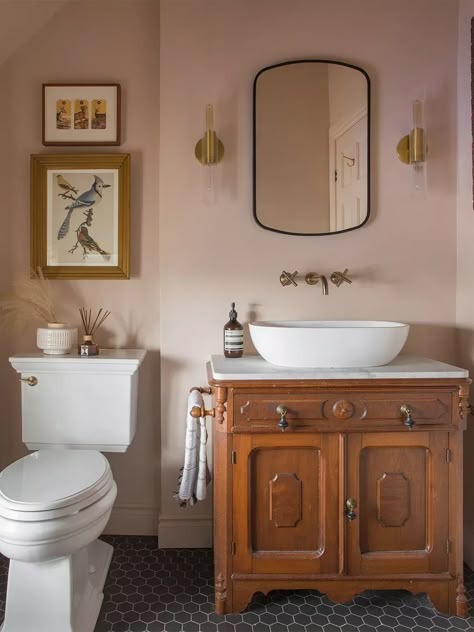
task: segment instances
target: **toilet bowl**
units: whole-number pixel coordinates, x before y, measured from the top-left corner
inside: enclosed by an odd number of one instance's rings
[[[59,450],[40,450],[13,463],[0,474],[0,552],[10,559],[5,620],[1,632],[24,632],[29,629],[38,632],[92,632],[103,598],[102,590],[112,553],[112,546],[97,540],[108,521],[117,491],[107,459],[99,451]]]

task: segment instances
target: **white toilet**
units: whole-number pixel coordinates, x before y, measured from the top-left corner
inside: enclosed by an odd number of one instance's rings
[[[142,350],[107,350],[95,357],[30,355],[13,357],[9,360],[22,379],[22,438],[27,447],[37,451],[16,461],[0,473],[0,553],[10,558],[5,617],[1,632],[93,632],[103,598],[103,588],[113,552],[110,545],[98,539],[109,519],[117,490],[108,461],[100,451],[125,452],[133,439],[136,425],[138,370],[146,352]]]

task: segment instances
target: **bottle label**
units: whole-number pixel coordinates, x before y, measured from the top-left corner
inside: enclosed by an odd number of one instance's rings
[[[243,350],[243,330],[224,330],[224,351],[238,351]]]

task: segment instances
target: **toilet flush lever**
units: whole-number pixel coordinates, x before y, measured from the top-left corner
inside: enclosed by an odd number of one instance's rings
[[[31,376],[27,378],[19,378],[20,381],[23,382],[27,383],[30,386],[35,386],[38,384],[38,380],[35,376]]]

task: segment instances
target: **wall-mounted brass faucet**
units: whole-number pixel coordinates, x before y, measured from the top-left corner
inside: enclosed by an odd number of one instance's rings
[[[321,280],[322,285],[322,289],[323,295],[328,295],[328,284],[327,279],[325,275],[320,275],[316,273],[309,273],[305,275],[305,282],[309,285],[315,285]]]
[[[323,295],[328,295],[328,281],[326,276],[313,272],[309,272],[304,277],[305,282],[309,285],[315,285],[321,281]],[[348,276],[349,271],[346,267],[343,272],[335,271],[330,275],[330,280],[337,288],[344,283],[352,284],[352,280]],[[297,286],[298,284],[296,280],[300,278],[298,271],[295,271],[291,273],[283,270],[280,276],[280,282],[283,287],[290,285]]]

